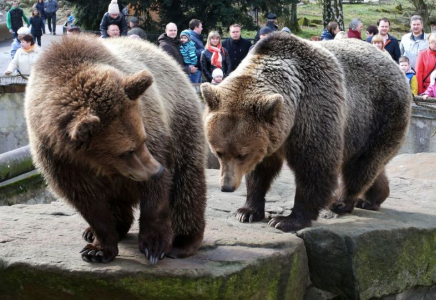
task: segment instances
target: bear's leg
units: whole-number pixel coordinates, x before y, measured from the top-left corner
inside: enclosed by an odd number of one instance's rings
[[[170,252],[173,236],[173,232],[171,226],[171,219],[168,198],[169,189],[164,182],[168,179],[160,179],[160,182],[153,187],[154,183],[148,183],[148,187],[144,189],[150,191],[146,195],[142,195],[140,206],[139,233],[138,237],[139,249],[145,256],[153,266],[158,260],[163,259],[165,255]]]
[[[86,229],[83,235],[85,239],[92,240],[92,244],[89,244],[80,251],[82,259],[88,262],[100,262],[107,263],[113,260],[118,254],[118,248],[117,244],[118,240],[118,236],[115,223],[113,220],[112,213],[106,201],[101,199],[99,200],[89,201],[87,206],[81,206],[79,210],[84,218],[90,226],[90,228]],[[99,205],[94,205],[94,203],[99,203]]]
[[[243,207],[239,208],[236,213],[236,218],[241,222],[250,222],[261,221],[265,216],[265,196],[269,189],[274,179],[280,172],[282,168],[284,159],[279,154],[275,154],[264,159],[261,163],[256,166],[256,168],[245,176],[247,188],[247,197],[246,202]]]
[[[177,190],[173,190],[171,196],[171,211],[172,225],[174,232],[174,236],[172,248],[168,256],[172,258],[181,258],[194,255],[200,246],[203,239],[205,224],[206,190],[206,181],[203,161],[198,159],[197,155],[191,155],[192,160],[184,162],[184,166],[180,166],[174,176],[174,186],[179,188]]]
[[[379,210],[380,206],[386,199],[390,193],[389,182],[384,169],[379,175],[372,185],[365,194],[364,199],[359,199],[357,203],[356,202],[356,207],[369,210]]]
[[[380,172],[384,169],[380,169],[380,161],[375,159],[377,149],[362,154],[358,157],[350,160],[344,164],[342,172],[342,187],[338,200],[329,207],[335,213],[340,214],[351,213],[359,199],[373,184],[374,188],[370,194],[373,199],[372,201],[377,201],[381,204],[380,200],[374,199],[374,195],[380,191],[381,191],[380,183],[383,185],[383,179],[385,175],[381,175],[378,179]],[[383,198],[383,194],[379,196]]]

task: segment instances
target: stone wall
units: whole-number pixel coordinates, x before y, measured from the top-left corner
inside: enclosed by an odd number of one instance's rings
[[[24,146],[28,144],[28,138],[24,114],[24,86],[17,86],[13,88],[0,85],[0,154]]]

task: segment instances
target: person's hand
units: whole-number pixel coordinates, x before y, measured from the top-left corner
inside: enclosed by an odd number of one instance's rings
[[[6,75],[8,75],[12,73],[11,71],[7,70],[3,73]]]
[[[194,73],[199,69],[194,66],[192,64],[190,67],[190,71],[192,74]]]
[[[428,97],[428,95],[422,95],[423,100],[426,100]]]
[[[11,33],[13,33],[13,30],[11,29],[8,31]]]

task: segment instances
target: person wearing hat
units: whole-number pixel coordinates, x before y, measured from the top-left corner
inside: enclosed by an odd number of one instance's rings
[[[198,64],[198,59],[196,53],[196,46],[194,42],[190,40],[190,32],[189,30],[185,30],[180,33],[180,38],[181,44],[179,50],[180,48],[180,53],[182,54],[185,66],[187,66],[191,69],[192,68],[196,68],[197,62]],[[190,73],[189,76],[192,83],[197,83],[197,77],[196,73]]]
[[[108,37],[107,32],[109,25],[114,24],[118,25],[118,26],[120,30],[120,35],[123,36],[127,36],[127,28],[128,28],[126,20],[124,14],[121,13],[118,5],[117,0],[112,0],[108,8],[108,12],[105,13],[103,17],[100,25],[100,29],[102,34],[102,38],[106,38]]]
[[[56,35],[56,13],[58,9],[59,8],[56,0],[49,0],[44,3],[44,7],[48,28],[50,33],[54,35]]]
[[[212,73],[212,78],[213,78],[211,83],[215,85],[219,84],[223,79],[223,73],[222,69],[218,68],[216,68]]]
[[[21,40],[24,35],[32,34],[30,28],[26,27],[20,27],[17,32],[17,36],[13,41],[11,45],[11,58],[14,59],[15,54],[18,49],[21,48]]]
[[[262,39],[266,37],[272,32],[274,31],[269,27],[265,26],[261,28],[258,33],[259,33],[259,39]],[[255,45],[255,44],[250,47],[250,51]]]
[[[6,23],[7,27],[12,34],[14,39],[18,36],[17,32],[19,28],[23,27],[23,19],[26,23],[28,27],[29,25],[29,21],[23,11],[19,6],[18,1],[14,1],[13,0],[11,9],[8,11],[7,16]]]
[[[265,27],[269,27],[271,29],[271,33],[272,31],[276,31],[278,30],[278,26],[275,24],[277,17],[274,13],[269,13],[267,16],[267,23],[265,26]],[[254,40],[254,44],[258,42],[260,38],[260,30],[259,30],[256,35]]]
[[[136,17],[132,17],[130,20],[130,29],[127,34],[128,36],[135,35],[139,36],[141,39],[146,40],[147,38],[146,32],[141,28],[139,26],[139,19]]]

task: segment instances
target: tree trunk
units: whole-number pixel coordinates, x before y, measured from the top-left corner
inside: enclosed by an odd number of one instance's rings
[[[330,21],[336,21],[339,25],[341,30],[344,30],[344,21],[342,4],[342,0],[323,0],[323,24],[325,29],[327,25]],[[424,1],[422,0],[414,0],[417,1]]]
[[[296,33],[301,31],[298,23],[297,10],[297,6],[298,0],[292,0],[288,10],[290,10],[289,17],[285,22],[284,26],[288,27],[292,32],[292,33]]]

